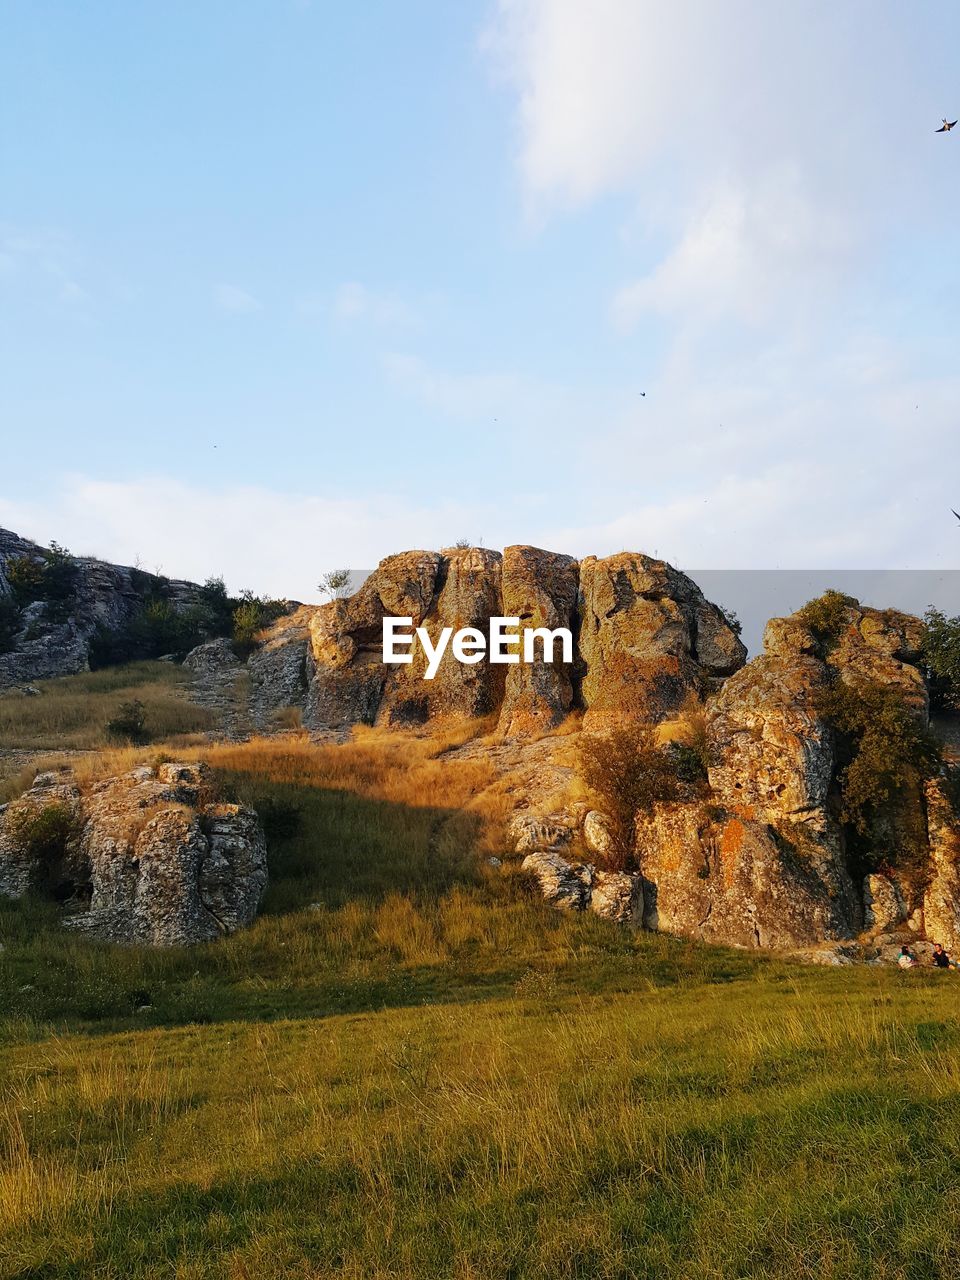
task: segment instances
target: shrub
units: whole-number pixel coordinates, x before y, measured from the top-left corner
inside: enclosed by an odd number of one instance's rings
[[[13,647],[14,640],[20,629],[20,611],[15,600],[12,596],[0,596],[0,654],[10,652]]]
[[[127,741],[134,745],[141,745],[149,741],[150,735],[147,729],[144,704],[139,698],[120,704],[117,714],[108,721],[105,727],[107,734],[111,737]]]
[[[722,605],[718,607],[727,624],[735,635],[740,636],[743,628],[736,612]]]
[[[917,850],[891,847],[888,834],[891,816],[899,798],[911,783],[933,776],[940,768],[941,759],[939,745],[906,706],[899,689],[868,680],[854,686],[838,680],[819,694],[818,711],[838,735],[840,818],[857,835],[865,861],[872,866],[881,861],[896,865],[914,858]]]
[[[826,652],[833,649],[839,641],[847,623],[847,610],[858,603],[852,598],[830,588],[820,596],[809,601],[798,611],[798,616],[812,632],[817,641]]]
[[[932,606],[924,613],[923,657],[930,689],[931,705],[934,709],[960,712],[960,617],[949,618],[940,610]]]
[[[668,748],[675,775],[679,782],[692,786],[699,786],[706,782],[708,777],[708,763],[706,754],[696,746],[681,742],[672,742]]]
[[[248,591],[244,591],[233,611],[232,617],[233,627],[233,647],[238,656],[245,657],[254,649],[258,633],[271,622],[286,613],[286,602],[258,597]]]
[[[229,635],[232,630],[232,616],[234,603],[229,596],[222,577],[209,577],[201,589],[201,607],[206,613],[208,629],[211,636]]]
[[[59,621],[67,616],[69,603],[74,593],[78,568],[68,551],[53,541],[49,548],[36,557],[26,555],[11,557],[6,562],[4,573],[17,604],[21,607],[37,601],[46,601],[50,618]]]
[[[638,813],[649,811],[657,801],[675,799],[679,791],[676,770],[669,754],[657,746],[650,730],[621,728],[603,736],[584,735],[580,742],[580,765],[582,778],[612,822],[613,848],[610,863],[621,870],[632,863],[635,823]]]
[[[32,889],[49,896],[61,879],[60,871],[65,856],[80,834],[78,821],[73,811],[65,804],[54,802],[40,808],[23,810],[13,816],[11,833],[15,842],[30,858],[34,865]]]
[[[327,572],[321,579],[317,588],[331,600],[344,598],[349,592],[350,572],[347,568]]]

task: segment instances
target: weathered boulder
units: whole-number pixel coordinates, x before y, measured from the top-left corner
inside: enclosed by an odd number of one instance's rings
[[[521,627],[554,630],[561,627],[574,631],[578,591],[578,564],[573,558],[527,546],[512,546],[504,549],[502,566],[502,607],[504,616],[519,618]],[[503,703],[500,713],[498,731],[508,736],[553,728],[560,723],[572,707],[574,695],[573,675],[574,663],[560,662],[560,647],[556,646],[555,661],[544,661],[542,646],[538,644],[535,662],[508,665]]]
[[[84,794],[73,784],[42,775],[25,795],[0,812],[0,892],[16,898],[31,889],[47,892],[65,904],[67,926],[111,942],[166,946],[209,941],[252,923],[267,881],[265,841],[257,814],[244,807],[213,802],[209,770],[203,765],[167,763],[155,769],[145,766],[98,783]],[[45,834],[36,816],[50,815]]]
[[[75,785],[54,773],[38,773],[31,789],[19,799],[0,808],[0,894],[17,899],[32,890],[61,895],[61,885],[72,883],[80,862],[80,839],[82,828],[80,793]]]
[[[238,672],[244,664],[237,655],[230,640],[224,637],[218,637],[202,643],[189,651],[184,658],[183,667],[202,676],[219,675],[227,671],[232,675]]]
[[[712,677],[729,675],[742,665],[747,652],[720,610],[709,602],[691,580],[664,562],[630,552],[601,559],[589,556],[580,563],[581,609],[579,651],[585,670],[582,681],[585,729],[597,731],[631,722],[653,724],[675,714],[689,693],[704,694]]]
[[[571,864],[554,851],[543,850],[527,854],[521,865],[522,870],[529,872],[534,876],[545,900],[556,907],[569,910],[582,910],[588,905],[594,876],[594,868],[588,864]]]
[[[643,880],[640,875],[621,872],[598,870],[593,877],[588,907],[593,913],[619,924],[638,927],[643,924],[644,906]]]
[[[841,892],[842,878],[838,859],[825,857],[822,845],[809,837],[802,827],[791,832],[792,841],[764,822],[741,818],[696,804],[660,805],[638,821],[638,850],[644,882],[646,927],[745,947],[790,948],[808,946],[823,939],[851,937],[856,930],[846,895]]]
[[[583,820],[583,839],[588,850],[603,858],[608,857],[613,850],[614,842],[614,835],[611,821],[608,816],[595,810],[591,810],[586,813]]]
[[[461,717],[481,717],[496,711],[503,699],[506,667],[485,661],[470,665],[458,662],[449,645],[432,680],[424,680],[428,656],[417,641],[411,651],[413,660],[411,664],[388,667],[377,723],[385,725],[404,725]],[[435,645],[444,626],[457,630],[470,626],[486,632],[490,617],[502,614],[500,553],[478,547],[445,549],[439,560],[434,598],[419,623]]]
[[[301,606],[294,611],[278,619],[270,626],[262,643],[250,656],[246,666],[250,681],[250,696],[252,719],[257,728],[262,730],[271,728],[278,712],[289,707],[302,707],[305,701],[313,664],[310,652],[310,626],[314,611],[308,607]]]
[[[547,819],[526,815],[519,815],[510,822],[509,833],[514,843],[514,850],[518,853],[526,853],[539,850],[550,850],[569,844],[572,838],[572,827],[555,819]]]

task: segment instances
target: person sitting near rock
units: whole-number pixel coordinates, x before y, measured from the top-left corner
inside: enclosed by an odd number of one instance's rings
[[[916,958],[907,945],[903,944],[899,955],[897,961],[898,966],[905,969],[915,967],[918,963]]]
[[[935,944],[931,960],[933,966],[946,969],[952,967],[952,962],[948,954],[941,943]]]

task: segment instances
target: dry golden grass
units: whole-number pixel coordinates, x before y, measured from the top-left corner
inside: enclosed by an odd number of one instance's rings
[[[12,691],[0,692],[0,748],[49,750],[108,748],[112,743],[105,726],[117,714],[122,704],[137,700],[144,704],[146,727],[154,741],[176,740],[211,727],[211,713],[189,702],[185,690],[186,674],[171,663],[139,662],[115,668],[39,682],[36,697]]]

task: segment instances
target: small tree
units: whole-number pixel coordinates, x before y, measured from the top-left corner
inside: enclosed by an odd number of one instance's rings
[[[667,753],[657,746],[652,731],[641,728],[618,728],[603,736],[585,735],[580,741],[580,761],[582,778],[611,821],[614,847],[610,864],[622,870],[632,864],[636,815],[651,810],[656,802],[677,798],[679,790],[675,765]]]
[[[896,865],[916,860],[918,850],[891,847],[884,835],[890,815],[909,786],[940,772],[942,750],[905,703],[900,689],[873,681],[864,681],[854,686],[838,679],[818,695],[818,712],[835,731],[838,739],[840,818],[859,839],[865,861],[869,866],[884,862]]]
[[[330,571],[323,575],[318,585],[318,589],[331,601],[344,598],[349,594],[349,590],[351,574],[349,569],[340,569]]]
[[[960,711],[960,617],[949,618],[940,610],[932,606],[924,614],[923,656],[927,671],[932,706],[939,710]]]
[[[121,704],[116,715],[107,722],[106,731],[110,737],[127,741],[134,745],[141,745],[149,741],[150,736],[146,724],[145,707],[141,700],[135,699]]]
[[[742,633],[743,627],[735,610],[729,608],[722,605],[718,607],[726,622],[735,635],[739,637]]]

